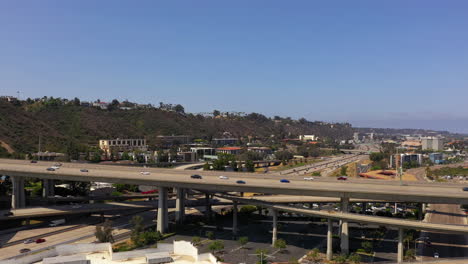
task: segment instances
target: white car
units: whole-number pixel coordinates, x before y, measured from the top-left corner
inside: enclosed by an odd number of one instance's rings
[[[56,170],[60,168],[61,167],[55,165],[50,168],[52,168]]]
[[[226,176],[219,176],[219,179],[223,180],[227,180],[230,178]]]
[[[311,181],[315,179],[312,177],[305,177],[304,180],[309,181]]]
[[[145,171],[143,172],[144,171],[140,172],[142,175],[150,175],[150,172]]]

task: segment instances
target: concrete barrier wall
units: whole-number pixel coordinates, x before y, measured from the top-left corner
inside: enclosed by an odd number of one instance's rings
[[[56,248],[57,255],[64,256],[69,255],[73,255],[82,253],[103,252],[108,252],[110,255],[112,251],[111,243],[83,243],[81,244],[59,245]]]
[[[205,254],[200,254],[198,258],[198,261],[202,262],[203,261],[208,262],[212,264],[216,264],[218,263],[216,258],[213,254],[209,253],[203,253]]]
[[[159,248],[154,248],[139,250],[134,250],[126,252],[114,252],[112,255],[112,261],[118,261],[130,259],[135,258],[143,258],[148,254],[156,253],[161,252],[165,252],[165,248],[161,248],[157,247]]]
[[[87,260],[86,256],[84,255],[73,255],[69,256],[61,256],[46,258],[43,259],[43,264],[90,264],[90,260]]]
[[[0,261],[0,264],[29,264],[43,260],[45,258],[57,256],[55,249],[50,249],[52,250],[47,250],[34,254],[23,256],[18,256],[20,257]]]
[[[193,257],[195,261],[198,261],[198,250],[191,242],[185,241],[174,241],[174,254],[177,255],[184,255]]]

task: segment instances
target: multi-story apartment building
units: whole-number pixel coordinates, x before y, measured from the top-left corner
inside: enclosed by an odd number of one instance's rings
[[[425,137],[427,138],[422,138],[422,150],[437,150],[435,151],[443,150],[443,139],[438,137]]]

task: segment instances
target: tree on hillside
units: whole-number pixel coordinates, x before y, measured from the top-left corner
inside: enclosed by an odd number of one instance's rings
[[[78,106],[80,106],[80,102],[81,103],[79,98],[75,97],[73,100],[73,105]]]
[[[174,111],[176,111],[178,113],[185,113],[185,110],[183,106],[179,104],[178,104],[174,107]]]
[[[216,117],[220,115],[221,114],[219,110],[214,110],[213,112],[213,116]]]

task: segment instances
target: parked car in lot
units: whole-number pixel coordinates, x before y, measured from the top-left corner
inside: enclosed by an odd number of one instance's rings
[[[347,180],[348,179],[347,176],[341,176],[337,177],[337,180]]]
[[[43,243],[47,241],[43,238],[38,238],[38,240],[37,238],[35,242],[38,243]]]
[[[226,176],[219,176],[219,179],[226,180],[228,180],[230,178]]]
[[[30,239],[27,239],[22,242],[25,244],[27,244],[34,243],[34,240]]]
[[[283,183],[290,183],[290,181],[286,179],[281,179],[280,182]]]
[[[22,248],[24,249],[20,249],[19,252],[22,253],[26,253],[31,251],[31,250],[27,248]]]
[[[88,169],[80,169],[80,172],[89,172]]]
[[[238,184],[246,184],[246,182],[242,180],[239,180],[235,182]]]
[[[202,176],[197,174],[193,174],[195,175],[191,175],[191,178],[194,179],[202,179]]]
[[[309,181],[311,181],[315,179],[312,177],[304,177],[304,180]]]
[[[55,168],[50,167],[45,170],[49,171],[55,171]]]

